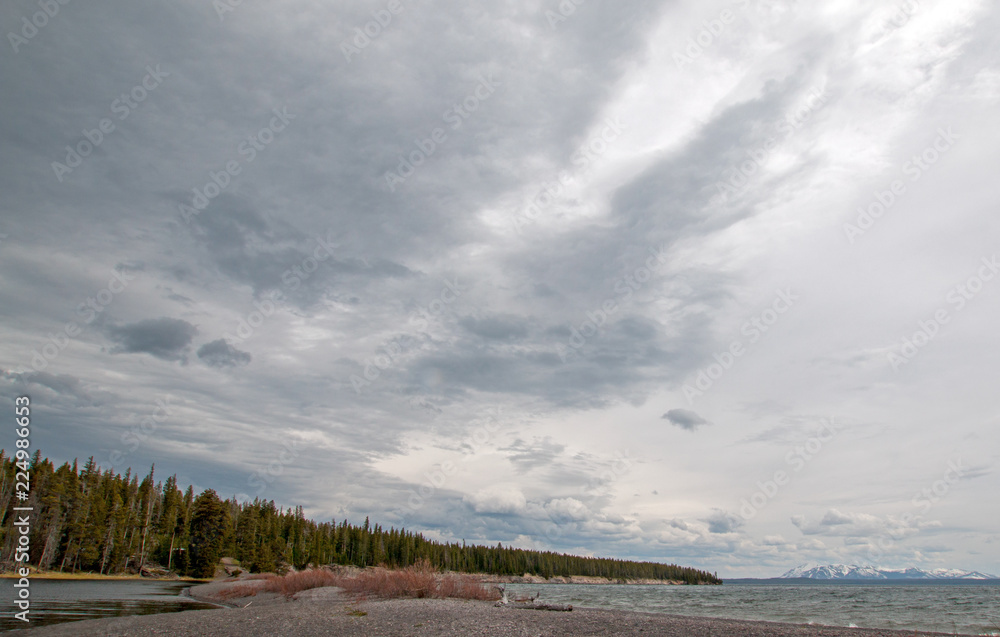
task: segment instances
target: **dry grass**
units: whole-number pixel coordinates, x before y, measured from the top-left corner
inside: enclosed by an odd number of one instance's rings
[[[259,575],[252,579],[267,579],[263,585],[236,584],[224,591],[220,596],[225,599],[252,596],[261,591],[274,592],[289,597],[300,591],[329,586],[339,586],[355,598],[369,597],[392,598],[408,597],[417,598],[455,598],[485,600],[495,600],[500,598],[495,591],[487,589],[471,575],[449,573],[440,575],[428,562],[424,561],[400,571],[377,567],[348,574],[344,574],[325,569],[301,571],[283,576],[269,575]]]

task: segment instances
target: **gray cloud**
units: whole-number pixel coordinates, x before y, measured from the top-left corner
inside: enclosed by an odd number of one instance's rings
[[[498,340],[512,340],[528,336],[528,328],[527,321],[521,317],[511,316],[491,316],[486,318],[464,317],[459,320],[459,324],[470,332],[487,339]]]
[[[743,525],[743,521],[738,517],[720,509],[715,509],[712,514],[707,517],[703,521],[707,523],[709,532],[715,534],[722,534],[735,532]]]
[[[146,319],[135,323],[120,325],[111,325],[107,327],[107,334],[115,343],[111,350],[112,353],[148,353],[157,358],[170,361],[183,360],[186,352],[193,338],[199,331],[196,327],[184,320],[166,317],[154,319]]]
[[[689,431],[695,431],[698,427],[710,424],[707,420],[691,410],[677,408],[670,410],[660,417],[666,419],[673,425]]]
[[[252,356],[247,352],[242,351],[232,346],[223,339],[217,339],[201,346],[197,351],[197,356],[207,365],[214,367],[233,367],[246,365],[251,362]]]
[[[535,439],[533,443],[529,443],[518,438],[511,444],[499,450],[507,453],[507,458],[522,472],[541,467],[550,466],[562,453],[566,447],[553,441],[549,436],[544,439]]]

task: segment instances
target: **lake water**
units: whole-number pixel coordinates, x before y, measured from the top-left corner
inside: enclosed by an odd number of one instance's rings
[[[805,580],[726,580],[722,586],[638,586],[547,584],[509,584],[508,593],[532,594],[541,591],[540,601],[571,604],[583,607],[617,609],[691,616],[819,624],[832,626],[931,631],[975,635],[1000,635],[1000,580],[981,582],[920,582],[916,583],[824,582]]]
[[[0,619],[0,630],[9,630],[63,622],[112,616],[135,615],[180,611],[201,608],[218,608],[179,596],[182,590],[192,584],[188,582],[125,580],[58,580],[30,579],[30,622],[26,623],[15,618],[14,613],[19,611],[12,602],[15,598],[14,579],[3,579],[4,611]]]

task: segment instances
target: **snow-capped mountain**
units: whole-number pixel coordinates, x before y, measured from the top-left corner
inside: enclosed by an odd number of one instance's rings
[[[993,575],[983,573],[976,571],[966,571],[955,569],[936,569],[928,571],[916,568],[896,569],[879,569],[869,566],[834,564],[833,565],[817,566],[802,565],[792,569],[780,576],[780,578],[839,579],[876,579],[880,580],[895,579],[1000,579]]]

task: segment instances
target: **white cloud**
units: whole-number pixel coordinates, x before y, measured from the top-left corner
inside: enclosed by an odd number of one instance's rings
[[[493,514],[511,514],[524,512],[526,505],[526,500],[524,494],[516,488],[511,486],[497,486],[480,490],[473,494],[465,497],[465,501],[472,505],[476,513]]]

